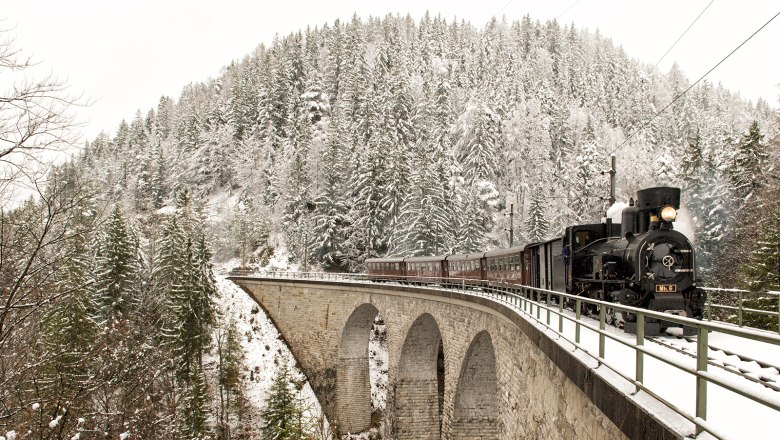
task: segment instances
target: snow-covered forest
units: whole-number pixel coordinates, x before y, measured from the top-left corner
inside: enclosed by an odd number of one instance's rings
[[[699,262],[711,284],[720,281],[710,271],[729,237],[740,237],[739,254],[749,251],[738,231],[749,209],[753,225],[765,217],[764,201],[778,181],[772,179],[777,150],[778,116],[767,102],[750,103],[706,80],[684,93],[691,83],[676,67],[665,73],[652,71],[649,64],[630,58],[607,36],[555,22],[539,23],[528,17],[513,22],[494,20],[483,29],[428,16],[417,23],[408,17],[389,17],[337,22],[289,35],[224,68],[220,77],[187,86],[178,99],[162,97],[157,108],[137,113],[135,120],[120,123],[116,132],[94,138],[75,162],[90,169],[111,198],[141,217],[169,204],[177,187],[188,186],[204,211],[222,213],[208,218],[217,257],[223,258],[259,248],[267,253],[284,243],[294,259],[328,270],[360,271],[365,257],[388,255],[427,255],[507,246],[508,204],[515,204],[517,242],[555,236],[568,224],[598,221],[603,214],[610,152],[618,158],[618,199],[626,201],[640,188],[655,185],[682,185],[700,252]],[[653,116],[679,97],[665,112]]]
[[[117,121],[118,129],[89,140],[76,155],[30,185],[38,195],[3,213],[0,238],[3,288],[0,310],[0,426],[36,438],[94,438],[103,433],[149,438],[254,437],[250,429],[237,430],[248,414],[242,386],[242,354],[235,322],[215,308],[217,289],[210,263],[237,259],[243,264],[266,265],[273,256],[311,270],[360,271],[367,257],[453,253],[508,246],[509,206],[514,205],[515,243],[555,237],[569,224],[599,222],[606,209],[609,155],[617,155],[617,199],[627,201],[638,189],[656,185],[680,186],[694,235],[699,271],[705,285],[779,289],[780,203],[777,199],[780,122],[776,109],[768,102],[747,102],[734,93],[706,80],[695,86],[675,66],[668,72],[652,71],[651,60],[631,58],[606,35],[555,22],[493,20],[483,28],[428,15],[418,22],[408,17],[389,16],[330,23],[283,37],[224,68],[219,77],[189,84],[178,97],[161,97],[157,108],[140,110],[132,121]],[[48,142],[65,137],[44,122],[18,135],[13,111],[3,107],[0,129],[17,147],[0,150],[1,160],[12,164],[13,154],[23,153],[0,186],[6,198],[7,182],[30,173],[24,148],[43,132]],[[14,60],[15,52],[0,44],[2,61]],[[4,61],[0,69],[25,67]],[[41,95],[20,96],[35,104]]]

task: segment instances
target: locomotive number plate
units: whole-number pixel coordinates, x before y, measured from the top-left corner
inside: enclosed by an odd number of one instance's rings
[[[660,293],[673,293],[677,292],[677,288],[676,284],[658,284],[655,288],[655,292]]]

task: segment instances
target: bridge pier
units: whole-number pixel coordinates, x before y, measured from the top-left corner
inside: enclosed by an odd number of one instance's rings
[[[444,371],[439,369],[439,355],[442,351],[442,338],[437,323],[430,314],[423,314],[416,320],[407,333],[401,352],[398,375],[393,387],[393,397],[396,423],[394,434],[398,438],[441,439],[443,405],[443,395],[440,396],[440,389],[443,394]]]
[[[497,393],[496,356],[489,332],[483,331],[476,336],[470,346],[465,358],[458,384],[453,417],[453,439],[498,439],[500,435],[498,422]]]
[[[369,429],[371,420],[371,394],[368,345],[370,332],[375,319],[379,312],[372,304],[363,304],[352,313],[344,326],[340,342],[337,369],[337,384],[336,395],[338,411],[339,429],[344,432],[362,432]]]

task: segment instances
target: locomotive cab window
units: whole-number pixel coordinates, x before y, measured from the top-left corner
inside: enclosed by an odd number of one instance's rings
[[[581,247],[585,246],[590,243],[591,239],[591,232],[587,230],[581,230],[575,232],[575,249],[581,248]]]

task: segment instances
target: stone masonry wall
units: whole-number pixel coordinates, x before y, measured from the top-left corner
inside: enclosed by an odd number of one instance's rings
[[[598,440],[626,438],[619,428],[555,365],[521,328],[524,323],[513,320],[480,302],[457,294],[452,298],[426,294],[424,290],[411,288],[401,291],[346,284],[312,284],[236,279],[237,283],[246,289],[268,313],[289,345],[301,368],[307,376],[329,420],[337,427],[365,426],[365,415],[339,414],[336,392],[350,395],[337,397],[364,399],[341,375],[352,375],[361,366],[339,361],[339,348],[345,324],[356,309],[365,304],[372,304],[385,321],[389,358],[388,399],[383,437],[403,439],[439,438],[437,415],[429,413],[431,408],[438,409],[437,382],[429,376],[427,384],[405,382],[400,379],[400,354],[412,326],[422,314],[430,314],[440,331],[444,357],[444,412],[441,422],[441,438],[564,439]],[[495,401],[496,414],[461,412],[458,418],[454,416],[458,384],[471,344],[482,331],[488,334],[494,350],[495,376],[494,391],[475,382],[468,386],[474,390],[484,389],[492,395],[480,397],[478,402]],[[425,422],[416,420],[399,432],[397,420],[407,416],[416,410]],[[411,385],[429,391],[407,393],[403,401],[395,402],[400,390]],[[436,361],[436,354],[429,360],[420,358],[421,369]]]
[[[440,438],[440,418],[438,413],[437,380],[414,379],[397,381],[394,388],[395,394],[395,416],[397,421],[395,429],[391,438],[408,439],[432,440]]]

